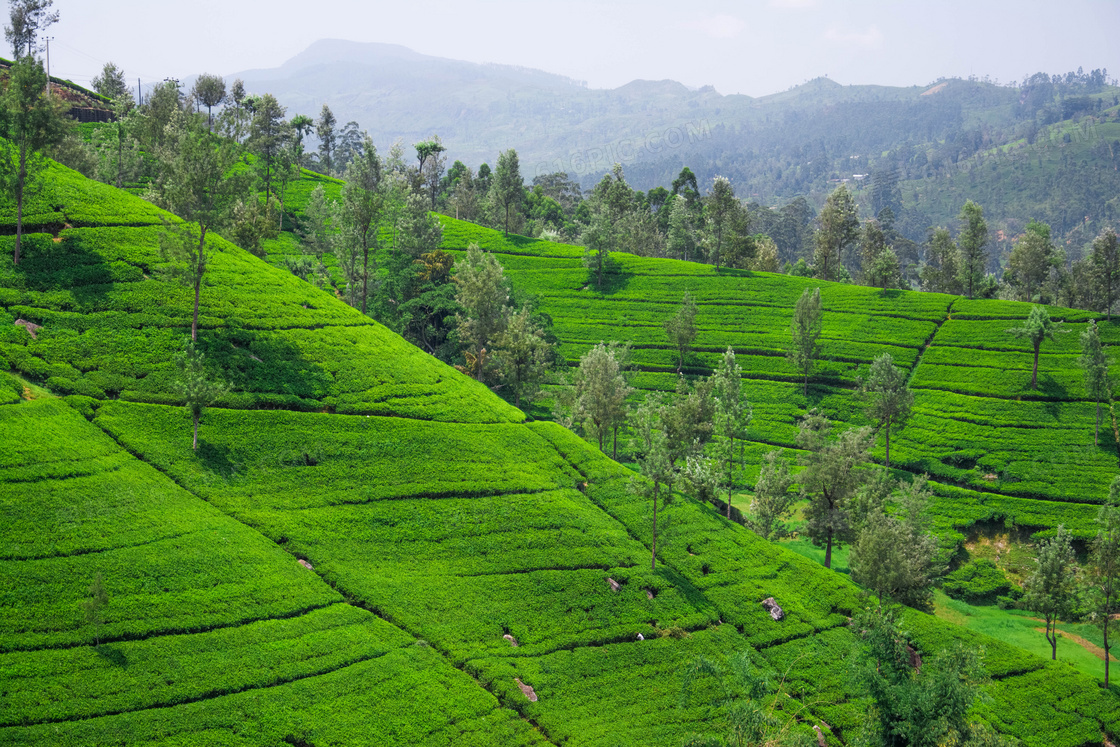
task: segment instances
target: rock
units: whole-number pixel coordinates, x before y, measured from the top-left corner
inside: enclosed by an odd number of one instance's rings
[[[772,620],[779,621],[784,618],[784,613],[781,607],[777,603],[773,597],[769,597],[761,602],[762,606],[768,610]]]
[[[827,747],[827,741],[822,732],[821,728],[814,724],[813,728],[816,733],[816,736],[819,747]]]
[[[515,637],[510,634],[503,634],[503,638],[510,642],[513,647],[518,647],[519,644]]]
[[[538,702],[538,697],[534,690],[531,686],[524,684],[519,678],[515,678],[515,682],[530,702]]]
[[[613,592],[618,592],[622,586],[612,578],[608,577],[606,580],[610,587]]]
[[[643,635],[640,633],[638,633],[636,637],[638,641],[643,641],[645,640]]]
[[[646,589],[646,593],[648,601],[649,600],[653,600],[654,598],[654,594],[650,589]]]
[[[309,570],[313,570],[313,566],[306,560],[301,558],[297,562],[304,567]]]
[[[17,326],[23,326],[33,339],[37,339],[37,334],[38,330],[42,329],[42,326],[20,318],[13,323]]]

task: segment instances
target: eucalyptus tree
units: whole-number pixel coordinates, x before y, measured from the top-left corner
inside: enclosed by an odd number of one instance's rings
[[[1087,567],[1086,601],[1091,623],[1100,629],[1103,637],[1104,663],[1104,688],[1109,688],[1110,635],[1120,629],[1120,559],[1120,476],[1111,483],[1108,498],[1097,514],[1096,521],[1099,531],[1090,546],[1089,562]]]
[[[204,73],[198,77],[194,85],[193,92],[196,99],[200,104],[207,107],[208,113],[208,127],[213,125],[212,109],[225,101],[227,93],[224,79],[220,75]]]
[[[751,524],[755,532],[765,539],[776,539],[787,535],[789,531],[784,521],[792,512],[793,505],[798,495],[789,491],[794,481],[783,453],[781,449],[769,451],[763,455],[763,461],[755,487],[751,510],[753,517]]]
[[[689,352],[697,334],[695,322],[698,308],[687,290],[682,298],[681,304],[676,313],[663,323],[668,342],[675,347],[678,353],[678,361],[677,374],[682,373],[684,356]]]
[[[131,96],[129,89],[124,76],[124,71],[111,61],[105,63],[100,74],[94,77],[91,83],[93,90],[109,99],[114,100],[122,96]]]
[[[71,121],[64,116],[65,105],[60,99],[45,92],[47,76],[40,63],[29,56],[17,60],[10,66],[8,84],[0,99],[0,185],[10,195],[14,196],[16,205],[16,229],[13,258],[14,265],[20,262],[25,197],[36,191],[48,164],[41,150],[64,140]]]
[[[339,230],[338,241],[340,261],[346,276],[348,302],[364,314],[367,310],[371,272],[371,252],[376,250],[379,240],[378,232],[384,217],[384,198],[382,162],[368,135],[362,155],[348,165],[334,221]]]
[[[595,187],[588,201],[590,212],[590,222],[582,237],[585,245],[584,265],[595,272],[597,288],[601,291],[603,287],[605,269],[609,262],[610,254],[619,247],[623,219],[629,209],[632,191],[626,182],[621,164],[615,163],[610,174],[605,175]]]
[[[197,333],[201,288],[208,265],[207,233],[229,224],[235,208],[248,193],[250,174],[233,168],[241,159],[240,148],[232,141],[209,132],[186,127],[173,136],[160,152],[161,172],[152,185],[152,197],[157,204],[182,218],[184,223],[165,222],[160,235],[161,254],[171,263],[170,273],[194,291],[191,340],[197,339]]]
[[[745,430],[749,424],[752,416],[752,408],[742,395],[742,371],[736,360],[734,350],[729,346],[722,358],[719,366],[713,374],[713,386],[714,408],[713,431],[720,439],[718,448],[721,465],[726,465],[726,485],[728,494],[727,509],[728,519],[731,514],[731,496],[733,489],[733,467],[736,438],[741,439],[741,444],[745,445]]]
[[[981,282],[984,278],[987,259],[985,248],[988,240],[988,229],[981,206],[969,199],[962,208],[960,215],[962,227],[959,239],[960,261],[960,276],[962,289],[969,298],[974,298]]]
[[[207,367],[205,356],[193,339],[175,356],[176,376],[173,382],[174,391],[183,402],[192,419],[192,449],[197,451],[199,424],[204,410],[220,398],[227,390],[225,383]]]
[[[816,249],[813,263],[815,277],[826,280],[838,280],[842,275],[841,264],[845,249],[859,239],[860,229],[858,209],[852,196],[845,186],[841,185],[828,197],[819,217],[819,229],[816,235]]]
[[[1077,361],[1083,371],[1086,390],[1090,396],[1096,403],[1096,410],[1094,443],[1099,446],[1099,430],[1101,418],[1101,400],[1111,398],[1111,384],[1109,376],[1109,361],[1104,352],[1095,320],[1090,320],[1086,328],[1080,336],[1082,354]]]
[[[791,324],[791,344],[786,353],[786,359],[803,378],[803,395],[807,395],[807,383],[821,351],[819,341],[822,330],[823,310],[819,287],[811,291],[806,287],[796,304]]]
[[[1037,380],[1038,364],[1041,344],[1045,339],[1054,340],[1057,333],[1064,333],[1069,331],[1063,327],[1062,322],[1053,322],[1045,307],[1040,305],[1034,305],[1025,323],[1021,326],[1005,330],[1011,335],[1018,338],[1025,339],[1031,343],[1033,350],[1033,361],[1032,378],[1030,387],[1037,390]]]
[[[333,171],[332,155],[337,141],[337,119],[327,104],[323,104],[319,116],[315,124],[315,131],[320,143],[319,148],[319,161],[327,175],[331,175]]]
[[[1040,542],[1037,550],[1036,567],[1033,573],[1026,579],[1022,604],[1025,608],[1042,616],[1045,623],[1045,635],[1052,648],[1052,659],[1056,660],[1058,636],[1057,623],[1063,620],[1068,620],[1077,603],[1078,591],[1076,581],[1076,558],[1072,545],[1072,535],[1060,524],[1054,537]]]
[[[886,469],[890,469],[890,436],[892,428],[904,425],[910,415],[914,397],[908,386],[907,374],[893,364],[893,357],[888,353],[884,353],[873,361],[868,376],[859,380],[858,396],[867,401],[865,412],[868,417],[877,423],[877,431],[884,432],[886,451]]]
[[[289,133],[284,120],[286,109],[270,94],[265,94],[256,100],[250,127],[249,148],[257,155],[259,167],[263,167],[266,202],[272,195],[272,177]]]
[[[802,462],[805,468],[799,475],[803,496],[810,501],[805,511],[806,531],[813,543],[826,548],[824,566],[830,569],[833,544],[848,541],[852,534],[851,499],[866,477],[862,468],[868,460],[868,451],[872,442],[872,431],[867,427],[849,430],[833,438],[831,422],[814,408],[800,422],[797,445],[806,452]]]
[[[1114,230],[1108,227],[1093,241],[1091,259],[1094,274],[1102,292],[1107,319],[1111,320],[1111,309],[1115,302],[1118,288],[1120,288],[1120,243]]]
[[[574,377],[572,419],[583,426],[584,430],[597,439],[600,451],[604,451],[604,439],[609,434],[613,434],[612,458],[617,458],[617,437],[619,428],[626,422],[629,414],[626,401],[633,390],[626,378],[625,371],[629,356],[629,346],[613,343],[607,344],[601,342],[581,356],[580,363]]]
[[[520,171],[518,154],[513,148],[500,153],[490,190],[491,201],[495,208],[501,216],[501,221],[505,235],[509,234],[511,219],[519,216],[524,197],[524,185]]]
[[[33,57],[38,35],[59,20],[59,11],[51,11],[53,0],[9,0],[10,9],[9,18],[10,24],[4,28],[5,38],[12,47],[14,57],[17,61],[25,57]]]

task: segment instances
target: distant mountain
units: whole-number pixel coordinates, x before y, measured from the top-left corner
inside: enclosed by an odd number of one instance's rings
[[[988,173],[969,177],[997,183],[986,188],[988,214],[1000,227],[1035,217],[1053,220],[1059,233],[1074,229],[1073,215],[1092,216],[1089,225],[1116,212],[1110,201],[1120,186],[1114,158],[1053,159],[1057,164],[1049,182],[1064,184],[1068,209],[1056,210],[1045,194],[1028,195],[1015,185],[1002,190],[1000,180],[1021,178],[1013,169],[990,171],[992,149],[1015,150],[1022,144],[1065,144],[1048,136],[1095,116],[1100,123],[1116,118],[1119,91],[1099,74],[1072,73],[1016,89],[979,80],[945,80],[914,87],[845,86],[823,77],[763,98],[720,94],[709,85],[693,91],[677,81],[636,80],[613,90],[589,89],[581,82],[535,69],[466,62],[425,55],[397,45],[320,40],[276,69],[238,73],[252,93],[271,92],[294,114],[317,115],[325,102],[342,124],[353,119],[384,149],[399,138],[408,146],[436,132],[447,146],[449,162],[458,159],[469,165],[494,164],[501,149],[516,148],[526,182],[539,174],[564,170],[590,186],[617,161],[623,163],[630,185],[642,189],[669,184],[684,165],[693,168],[704,190],[717,173],[731,178],[741,198],[776,206],[803,194],[818,207],[827,193],[845,181],[860,190],[859,199],[867,216],[890,204],[905,234],[920,241],[930,225],[952,223],[967,190],[961,188],[960,165],[987,158]],[[953,199],[926,199],[952,191]]]

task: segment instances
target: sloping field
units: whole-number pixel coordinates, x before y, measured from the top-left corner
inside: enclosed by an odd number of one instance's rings
[[[1088,401],[1077,360],[1080,334],[1090,318],[1098,318],[1103,340],[1110,346],[1120,342],[1120,325],[1086,311],[1051,309],[1052,317],[1065,320],[1068,332],[1042,344],[1038,391],[1029,389],[1033,356],[1028,342],[1011,337],[1006,330],[1023,322],[1030,310],[1028,303],[975,301],[946,295],[884,290],[733,269],[718,272],[710,265],[614,254],[615,271],[603,293],[595,290],[578,248],[533,241],[445,218],[445,247],[462,250],[471,240],[497,254],[516,288],[539,297],[541,310],[552,316],[563,354],[572,365],[596,342],[614,340],[633,344],[634,385],[643,390],[675,390],[677,351],[668,344],[663,327],[687,291],[698,305],[696,340],[683,368],[687,375],[707,375],[730,344],[745,375],[743,391],[755,411],[749,434],[760,452],[772,446],[786,447],[795,456],[796,421],[814,406],[842,425],[865,425],[860,404],[851,397],[858,373],[866,373],[872,360],[885,352],[911,371],[915,402],[912,420],[892,437],[892,468],[931,475],[939,499],[935,507],[941,531],[951,534],[978,521],[1001,520],[1046,531],[1063,523],[1082,538],[1096,533],[1092,521],[1118,470],[1117,447],[1106,407],[1099,446],[1092,444],[1096,404]],[[811,379],[808,396],[803,396],[798,376],[785,359],[793,306],[805,288],[821,287],[824,312],[822,339],[824,356]],[[753,479],[749,467],[742,479],[749,485]],[[884,457],[881,437],[875,456]]]
[[[64,396],[25,401],[22,382],[5,373],[0,394],[0,745],[291,744],[564,745],[679,744],[689,733],[709,731],[720,713],[701,699],[680,708],[680,672],[699,653],[718,660],[743,652],[774,679],[786,678],[792,697],[784,706],[806,732],[820,724],[831,745],[851,741],[868,707],[849,686],[847,657],[856,641],[847,621],[865,601],[847,578],[763,540],[682,495],[661,511],[658,562],[650,569],[650,506],[626,489],[634,475],[556,424],[524,421],[515,409],[337,301],[219,240],[205,291],[200,342],[230,379],[230,395],[203,415],[198,452],[190,450],[189,416],[170,400],[168,360],[187,335],[190,298],[162,277],[152,229],[127,225],[144,204],[115,193],[123,206],[120,224],[41,233],[28,248],[26,264],[0,273],[0,351],[4,369]],[[978,715],[1031,745],[1088,745],[1120,732],[1118,699],[1078,673],[916,612],[907,622],[924,654],[934,656],[957,639],[985,646],[993,682]],[[939,323],[938,300],[902,295],[913,332],[892,343],[886,330],[868,341],[867,361],[884,345],[919,351]],[[790,415],[803,404],[781,372],[751,383],[770,394],[770,411]],[[893,316],[857,297],[842,303],[869,328]],[[843,364],[813,395],[841,402],[850,374]],[[756,307],[778,308],[799,289],[774,283]],[[90,614],[82,603],[100,574],[109,605]],[[786,619],[774,622],[759,602],[772,595],[785,608]],[[731,284],[712,289],[711,298],[736,299]],[[844,344],[843,323],[831,332]]]

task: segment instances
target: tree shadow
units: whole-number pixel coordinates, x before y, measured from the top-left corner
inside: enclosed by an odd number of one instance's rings
[[[298,345],[284,338],[282,331],[248,330],[234,327],[203,332],[199,336],[199,346],[213,365],[220,370],[230,391],[224,398],[215,404],[250,409],[293,409],[307,411],[322,410],[322,398],[335,393],[335,379],[324,368],[307,358]],[[331,334],[325,330],[320,330],[318,334]]]
[[[635,273],[628,270],[611,255],[607,255],[604,260],[602,288],[597,285],[598,274],[594,268],[588,268],[587,284],[589,289],[602,296],[611,296],[625,289]]]
[[[1044,405],[1046,412],[1057,420],[1060,419],[1061,410],[1065,400],[1069,399],[1068,389],[1048,374],[1040,374],[1038,380],[1038,387],[1037,392],[1047,398]]]
[[[139,281],[144,277],[141,268],[119,261],[113,261],[95,250],[80,234],[61,235],[46,233],[33,233],[22,237],[20,262],[18,266],[7,265],[0,277],[0,284],[11,287],[19,287],[30,291],[45,292],[64,290],[70,292],[81,307],[98,308],[110,292],[113,283]],[[4,244],[14,244],[14,239],[7,239]]]
[[[121,668],[127,668],[128,664],[127,656],[120,649],[110,645],[103,644],[94,647],[94,651],[102,658],[112,665]]]

